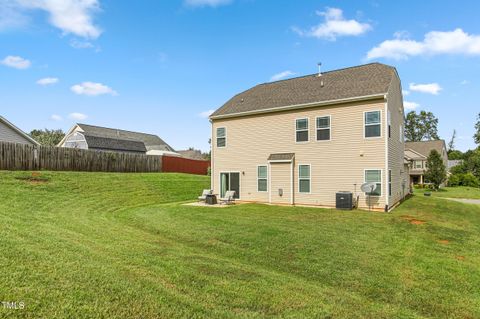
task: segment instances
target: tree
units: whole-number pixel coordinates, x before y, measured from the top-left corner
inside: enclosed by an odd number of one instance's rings
[[[455,148],[456,131],[456,130],[454,128],[451,139],[448,144],[448,151],[453,151]]]
[[[429,155],[427,159],[427,170],[425,173],[425,179],[432,183],[435,190],[438,190],[440,185],[444,183],[447,177],[447,173],[446,168],[441,157],[441,156],[437,150],[432,150]]]
[[[421,111],[418,115],[414,110],[406,114],[405,121],[405,139],[408,141],[439,140],[437,125],[438,127],[438,119],[434,116],[432,112]]]
[[[38,130],[36,129],[31,131],[29,135],[38,142],[42,145],[47,146],[55,146],[62,140],[65,135],[65,134],[61,129],[55,130],[43,129],[45,130]]]
[[[480,145],[480,112],[477,117],[477,121],[475,125],[475,129],[474,140],[476,144]]]
[[[463,159],[463,155],[464,156],[462,152],[458,150],[456,150],[452,149],[454,150],[449,150],[447,154],[448,154],[448,159],[451,160],[459,160]]]

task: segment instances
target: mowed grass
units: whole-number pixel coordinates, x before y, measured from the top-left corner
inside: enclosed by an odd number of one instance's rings
[[[452,198],[476,199],[480,199],[480,188],[460,186],[458,187],[443,187],[437,191],[433,191],[426,189],[415,189],[416,194],[422,195],[426,192],[431,192],[432,196]]]
[[[253,318],[261,317],[386,318],[479,318],[480,311],[480,207],[420,196],[413,197],[391,213],[352,212],[300,207],[282,207],[248,204],[219,209],[185,206],[178,203],[196,197],[209,183],[208,177],[174,174],[43,173],[48,182],[34,182],[16,179],[30,174],[23,172],[0,172],[0,238],[2,279],[0,283],[0,301],[25,301],[24,310],[0,309],[0,317],[39,318]]]

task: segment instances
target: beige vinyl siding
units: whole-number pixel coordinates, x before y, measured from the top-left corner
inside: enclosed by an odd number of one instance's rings
[[[400,125],[404,125],[404,114],[403,101],[401,93],[401,84],[399,78],[395,76],[393,78],[389,88],[387,105],[391,115],[391,136],[388,142],[388,155],[389,159],[388,166],[392,173],[392,195],[389,199],[389,206],[391,207],[401,200],[403,195],[408,193],[409,183],[408,173],[404,166],[404,142],[400,142]],[[402,188],[402,183],[405,179],[405,189]]]
[[[242,182],[241,186],[242,200],[269,202],[269,193],[257,192],[257,166],[266,163],[268,156],[273,153],[295,153],[294,170],[294,194],[295,204],[335,206],[335,192],[340,191],[355,191],[356,183],[356,194],[360,196],[360,207],[368,207],[365,196],[359,189],[364,180],[364,169],[382,169],[383,186],[382,195],[389,193],[384,179],[387,175],[385,161],[385,100],[380,99],[372,101],[352,103],[281,112],[234,118],[213,120],[213,134],[217,127],[227,127],[227,147],[220,149],[213,145],[213,188],[215,193],[219,192],[218,177],[219,171],[242,171]],[[364,111],[381,111],[382,137],[364,139]],[[304,194],[298,192],[298,164],[311,164],[311,193]],[[331,136],[330,141],[316,141],[316,117],[330,116]],[[295,143],[295,121],[299,118],[309,118],[309,142]],[[372,199],[373,206],[380,211],[384,209],[386,196]],[[268,177],[271,183],[277,178],[271,171]],[[273,186],[269,190],[273,196],[276,191]]]
[[[16,143],[34,145],[32,142],[6,124],[1,121],[0,122],[0,141],[5,142]]]
[[[291,163],[272,163],[270,167],[270,174],[276,178],[271,179],[271,203],[278,204],[291,204]],[[279,189],[282,189],[284,195],[280,196],[279,194]]]

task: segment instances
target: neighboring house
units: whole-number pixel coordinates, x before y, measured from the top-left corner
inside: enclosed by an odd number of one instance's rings
[[[408,142],[405,143],[405,157],[410,163],[409,176],[410,174],[410,184],[423,184],[427,182],[424,178],[424,175],[427,169],[426,165],[427,159],[431,151],[435,149],[441,156],[443,160],[444,164],[447,169],[448,165],[448,158],[446,146],[444,140],[434,140],[432,141]]]
[[[453,167],[458,166],[463,164],[463,160],[448,160],[447,168],[449,172],[450,172],[450,171]]]
[[[364,65],[258,85],[233,97],[210,116],[212,127],[212,186],[215,193],[223,196],[227,190],[235,190],[238,200],[279,204],[335,206],[337,191],[349,191],[359,196],[359,207],[366,208],[371,204],[375,210],[389,210],[408,193],[407,174],[404,164],[404,112],[400,79],[394,67],[378,63]],[[370,197],[360,191],[360,186],[366,182],[376,182],[375,196]]]
[[[199,160],[208,160],[208,158],[199,150],[193,149],[189,149],[187,150],[183,150],[177,151],[182,157],[190,159]]]
[[[149,134],[102,127],[84,124],[76,124],[70,129],[62,140],[57,146],[61,147],[87,149],[105,151],[123,152],[153,155],[160,155],[177,154],[169,145],[156,135]]]
[[[39,145],[39,143],[32,138],[27,134],[7,120],[4,117],[0,116],[0,142],[6,142],[23,144],[34,145]]]

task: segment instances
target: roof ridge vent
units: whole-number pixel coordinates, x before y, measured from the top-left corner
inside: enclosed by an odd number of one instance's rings
[[[317,76],[320,77],[322,76],[321,70],[321,66],[323,64],[320,62],[317,63],[318,68],[318,72]]]

